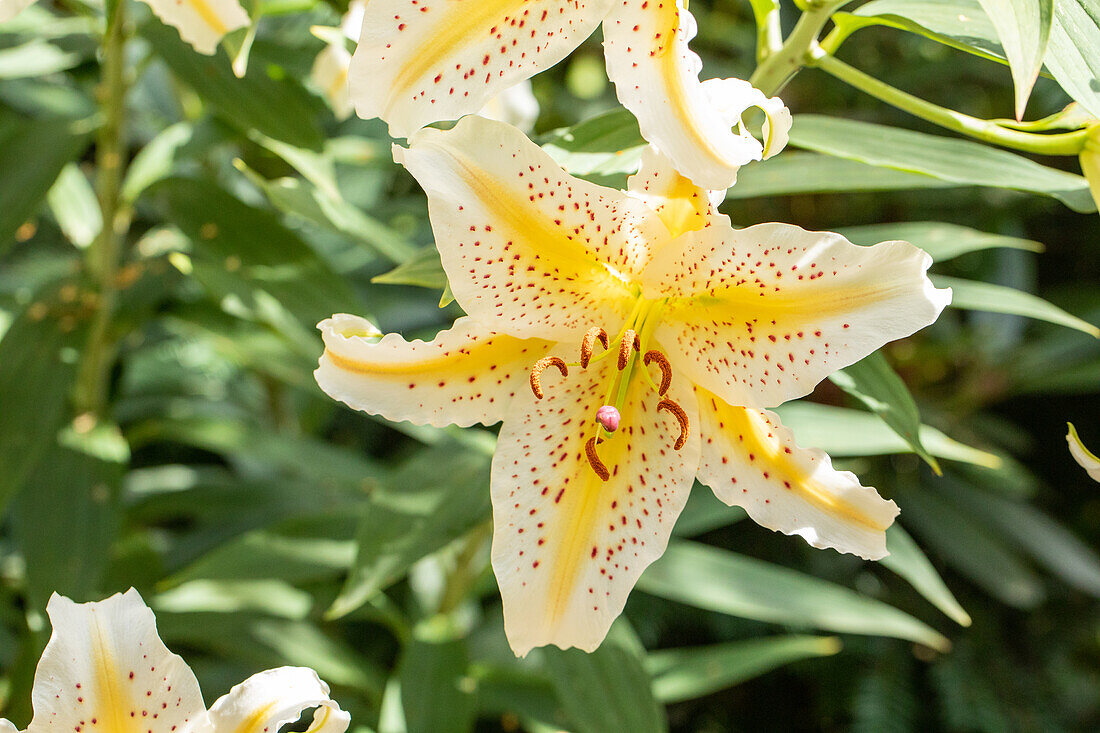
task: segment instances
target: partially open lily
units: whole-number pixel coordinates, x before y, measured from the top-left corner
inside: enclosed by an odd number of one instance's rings
[[[188,733],[263,733],[297,721],[304,711],[316,708],[308,733],[343,733],[351,719],[329,696],[329,689],[310,668],[284,667],[256,674],[230,691],[207,711],[195,676],[185,662],[167,649],[157,634],[155,617],[134,589],[96,603],[78,604],[55,594],[46,608],[54,630],[37,667],[32,693],[33,717],[27,732],[72,731],[79,733],[163,732]],[[0,719],[0,731],[9,732],[17,730],[9,721]]]
[[[769,99],[746,82],[734,79],[699,81],[701,59],[687,47],[696,32],[695,19],[677,0],[373,0],[367,7],[350,74],[352,100],[361,117],[385,119],[394,137],[407,137],[425,125],[475,112],[497,93],[557,63],[585,40],[602,22],[608,73],[623,105],[637,117],[643,137],[669,156],[678,170],[698,184],[711,189],[724,189],[733,184],[738,166],[776,153],[785,145],[791,117],[779,99]],[[744,129],[740,117],[753,106],[763,109],[766,118],[762,144]]]
[[[1072,423],[1067,423],[1068,431],[1066,438],[1070,452],[1075,461],[1083,468],[1092,479],[1100,482],[1100,457],[1088,449],[1081,440],[1075,427]]]
[[[696,477],[768,528],[802,536],[812,544],[875,559],[886,555],[884,534],[898,510],[848,473],[834,471],[824,453],[800,449],[768,408],[806,394],[826,375],[934,321],[951,296],[926,279],[930,256],[902,241],[859,248],[838,235],[773,223],[735,230],[699,190],[651,150],[627,194],[572,178],[518,130],[471,115],[448,131],[424,129],[394,153],[426,189],[436,242],[455,298],[468,314],[428,343],[379,333],[364,319],[341,314],[320,324],[326,348],[315,376],[326,393],[360,410],[422,425],[503,423],[493,462],[491,486],[495,530],[492,559],[504,602],[506,632],[517,654],[548,643],[591,650],[601,642],[642,570],[660,556]]]
[[[226,34],[249,25],[250,17],[237,0],[144,0],[163,23],[177,28],[182,39],[201,53],[209,55],[214,53],[218,44]],[[0,0],[0,22],[13,17],[36,0]]]

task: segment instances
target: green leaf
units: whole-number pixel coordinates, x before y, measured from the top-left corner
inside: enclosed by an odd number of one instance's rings
[[[34,302],[16,318],[0,341],[0,467],[0,508],[4,505],[56,442],[57,433],[68,420],[68,398],[77,370],[78,346],[82,344],[82,331],[75,329],[76,319],[51,297],[43,297]]]
[[[177,31],[152,18],[139,27],[139,31],[149,42],[154,53],[166,62],[174,74],[187,84],[224,119],[244,133],[254,130],[273,138],[301,147],[319,149],[324,139],[316,121],[322,118],[324,106],[320,99],[306,91],[291,75],[269,73],[269,66],[261,56],[259,43],[253,48],[250,68],[244,78],[238,78],[232,70],[228,57],[221,53],[210,56],[198,54],[187,44],[181,41]],[[271,66],[278,69],[279,59],[271,58]]]
[[[962,626],[970,626],[972,622],[970,615],[963,609],[918,545],[896,521],[886,532],[888,556],[882,559],[880,563],[908,581],[921,595],[948,616]]]
[[[74,68],[84,61],[81,54],[63,50],[58,46],[41,39],[36,39],[29,42],[0,50],[0,79],[39,78]]]
[[[921,423],[919,411],[906,385],[894,371],[881,352],[874,352],[862,360],[831,375],[830,380],[847,393],[857,399],[878,416],[892,429],[907,442],[914,452],[929,464],[937,474],[942,473],[938,463],[921,443],[920,434]]]
[[[976,521],[972,514],[963,511],[935,492],[927,490],[905,490],[896,497],[907,523],[924,541],[925,546],[934,550],[946,562],[1002,602],[1014,607],[1025,609],[1034,608],[1043,600],[1045,592],[1039,579],[1022,560],[1016,551],[986,526]]]
[[[89,136],[83,132],[75,132],[71,121],[51,119],[26,120],[3,117],[0,121],[0,171],[5,172],[0,178],[0,254],[9,248],[17,229],[34,215],[64,167],[79,156],[87,147]]]
[[[718,499],[709,487],[696,483],[683,510],[677,519],[673,529],[674,535],[684,537],[697,536],[718,528],[734,524],[747,516],[742,508],[725,504]]]
[[[912,447],[872,413],[802,401],[785,404],[775,410],[795,434],[800,445],[815,446],[836,457],[881,455],[912,452]],[[992,468],[998,468],[1003,464],[1000,457],[953,440],[934,428],[922,424],[919,434],[922,444],[936,457]]]
[[[148,191],[165,210],[166,217],[189,237],[196,255],[202,256],[232,281],[245,281],[271,294],[277,301],[273,306],[284,307],[297,317],[299,326],[315,323],[337,312],[365,312],[346,282],[297,235],[286,227],[270,212],[247,205],[212,182],[186,178],[172,178],[157,183]]]
[[[488,518],[490,511],[488,486],[490,457],[484,453],[459,447],[453,443],[442,443],[419,453],[386,482],[386,486],[372,492],[357,533],[358,553],[354,567],[338,597],[327,612],[328,618],[339,618],[358,608],[383,589],[400,578],[414,562],[442,548]]]
[[[931,278],[938,287],[951,287],[953,292],[951,307],[1024,316],[1053,323],[1075,329],[1096,337],[1100,337],[1100,329],[1093,325],[1032,294],[997,284],[974,281],[933,274]]]
[[[645,667],[653,677],[654,696],[663,704],[671,704],[701,697],[733,686],[787,664],[804,659],[832,655],[841,651],[840,641],[834,637],[788,635],[721,644],[710,646],[663,650],[652,652],[646,658]]]
[[[166,128],[160,132],[140,150],[128,167],[121,191],[122,199],[132,204],[148,188],[155,183],[169,177],[174,171],[176,160],[181,151],[192,139],[194,132],[193,126],[186,122],[180,122]]]
[[[1095,82],[1100,76],[1100,8],[1091,0],[1059,0],[1054,5],[1054,17],[1046,59],[1047,67],[1065,91],[1095,118],[1100,118],[1100,86]]]
[[[613,627],[604,642],[593,652],[586,653],[576,649],[563,650],[553,647],[543,648],[541,656],[560,700],[578,733],[607,733],[611,731],[629,731],[633,733],[662,733],[669,730],[663,710],[653,696],[651,678],[642,665],[645,651],[621,619]]]
[[[474,684],[468,673],[469,660],[466,641],[457,633],[450,621],[442,616],[415,626],[412,638],[405,647],[399,674],[402,704],[408,733],[467,733],[473,730],[475,711]]]
[[[644,592],[720,613],[801,628],[816,628],[845,633],[887,636],[915,641],[940,650],[950,648],[950,641],[922,622],[897,609],[844,587],[776,565],[704,545],[680,540],[671,542],[664,555],[641,575],[638,586]]]
[[[631,174],[637,171],[646,141],[641,136],[636,119],[621,107],[589,119],[571,127],[552,132],[541,143],[544,150],[572,175],[581,176],[605,176],[621,174]]]
[[[846,35],[860,28],[872,25],[881,25],[911,32],[989,60],[1007,64],[1007,59],[992,22],[976,0],[873,0],[850,13],[839,13],[833,16]]]
[[[77,600],[95,600],[101,590],[99,586],[119,524],[118,493],[126,463],[102,459],[93,445],[88,452],[54,444],[44,455],[27,477],[13,505],[13,533],[26,565],[28,591],[36,608],[42,612],[52,592],[57,592]],[[80,437],[95,441],[84,433]]]
[[[910,173],[927,175],[959,185],[974,185],[1009,189],[1051,196],[1078,212],[1089,213],[1096,211],[1086,178],[1041,165],[1027,158],[973,141],[939,136],[860,121],[805,114],[796,116],[791,131],[791,144],[813,151]]]
[[[738,171],[738,181],[727,193],[728,200],[780,195],[814,193],[836,193],[954,187],[960,184],[917,173],[910,173],[828,155],[787,151],[768,160],[748,166]]]
[[[420,250],[410,259],[389,272],[373,277],[371,283],[419,286],[436,290],[445,290],[449,286],[447,278],[441,262],[438,250],[434,247],[428,247]]]
[[[90,183],[76,163],[69,163],[62,170],[47,196],[50,207],[62,231],[73,244],[82,249],[88,247],[99,235],[102,228],[102,215],[96,195]]]
[[[967,253],[992,248],[1008,248],[1039,252],[1045,251],[1042,244],[1031,240],[979,231],[971,228],[943,222],[904,222],[900,223],[857,226],[840,228],[835,230],[857,245],[867,246],[890,240],[905,240],[928,252],[936,262],[946,261]]]
[[[954,499],[990,525],[996,527],[1033,558],[1076,589],[1100,598],[1100,559],[1095,551],[1066,528],[1041,511],[1027,504],[1009,499],[974,487],[960,485],[953,495]]]
[[[978,0],[996,29],[1010,65],[1015,89],[1015,102],[1016,118],[1022,120],[1029,96],[1042,66],[1050,33],[1053,14],[1053,0]]]
[[[477,683],[477,695],[479,712],[484,717],[516,716],[524,723],[534,721],[555,730],[564,730],[568,724],[568,720],[558,700],[554,687],[544,676],[526,672],[514,667],[492,666],[479,663],[470,670]]]

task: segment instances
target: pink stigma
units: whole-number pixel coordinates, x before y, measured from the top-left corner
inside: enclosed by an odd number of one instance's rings
[[[606,405],[598,409],[596,416],[596,421],[609,433],[615,432],[618,428],[620,423],[621,417],[620,413],[615,406]]]

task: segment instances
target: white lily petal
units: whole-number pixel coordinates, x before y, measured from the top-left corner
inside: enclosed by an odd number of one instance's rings
[[[614,0],[373,0],[367,5],[362,31],[351,67],[351,94],[359,115],[366,118],[380,117],[388,122],[391,136],[406,137],[431,122],[458,118],[481,108],[492,96],[558,62],[590,36]]]
[[[297,721],[303,712],[317,707],[307,733],[344,733],[350,722],[350,715],[329,698],[329,688],[312,669],[299,667],[283,667],[258,673],[244,681],[214,703],[207,716],[209,733],[272,733],[280,730],[281,726]]]
[[[348,39],[357,43],[359,40],[363,25],[367,4],[367,0],[352,0],[348,5],[348,9],[341,21],[341,30]]]
[[[494,519],[492,561],[503,599],[506,632],[513,651],[522,657],[533,647],[552,644],[591,651],[600,644],[643,570],[663,553],[675,521],[687,499],[700,458],[694,395],[674,382],[668,395],[682,406],[689,422],[687,442],[678,452],[673,446],[681,432],[678,421],[668,412],[656,410],[660,399],[640,376],[632,380],[621,410],[622,421],[617,431],[594,448],[610,477],[602,481],[589,463],[585,443],[596,434],[594,420],[616,371],[615,359],[607,358],[584,369],[571,369],[567,378],[550,369],[544,377],[544,399],[536,400],[530,391],[517,396],[502,428],[492,466],[491,490]]]
[[[904,337],[934,322],[950,299],[950,290],[937,290],[925,274],[932,260],[925,252],[903,241],[884,242],[871,247],[856,246],[836,233],[811,232],[786,224],[763,224],[736,231],[723,222],[685,235],[657,253],[642,283],[645,297],[670,299],[655,336],[670,349],[668,356],[676,370],[731,404],[764,409],[807,394],[828,374],[853,363],[892,340]]]
[[[351,116],[353,112],[348,85],[348,70],[352,56],[342,44],[328,44],[317,56],[311,70],[310,79],[312,83],[322,94],[328,102],[338,120],[343,120]]]
[[[227,33],[250,25],[250,17],[237,0],[144,0],[162,22],[177,29],[182,39],[199,52],[208,55],[214,54],[218,44]]]
[[[697,230],[709,225],[713,217],[718,216],[717,205],[712,194],[678,172],[670,159],[659,151],[652,144],[643,149],[639,172],[628,179],[628,191],[656,211],[669,231],[668,242],[684,233]]]
[[[37,0],[0,0],[0,22],[4,22],[13,18]]]
[[[801,536],[815,548],[831,548],[874,561],[887,555],[885,532],[899,512],[894,502],[882,499],[874,489],[862,486],[854,473],[833,469],[829,456],[820,450],[799,448],[790,430],[783,426],[775,413],[731,406],[709,392],[696,387],[699,406],[702,453],[698,479],[713,489],[716,496],[725,503],[743,507],[752,519],[762,526],[788,534]]]
[[[518,337],[573,341],[593,325],[615,330],[634,306],[630,280],[636,280],[650,259],[649,243],[668,238],[655,212],[627,194],[571,177],[540,148],[513,126],[476,116],[466,116],[450,130],[424,129],[414,136],[407,150],[395,146],[394,153],[427,191],[431,223],[443,265],[457,303],[487,329]]]
[[[479,422],[490,426],[503,418],[516,392],[527,391],[531,366],[548,352],[552,343],[534,339],[523,340],[487,331],[469,317],[459,318],[451,328],[439,333],[432,342],[408,341],[394,333],[377,340],[377,330],[368,320],[341,313],[319,324],[326,347],[314,376],[325,393],[351,407],[395,421],[407,420],[417,424],[469,426]]]
[[[17,727],[8,720],[0,718],[0,733],[20,733]]]
[[[1068,432],[1066,437],[1070,452],[1075,461],[1083,468],[1092,479],[1100,482],[1100,457],[1093,453],[1084,445],[1072,423],[1068,423]]]
[[[205,710],[197,680],[185,662],[167,649],[157,634],[155,617],[135,589],[123,594],[117,594],[101,602],[80,604],[55,594],[46,607],[54,630],[37,668],[32,692],[33,718],[29,730],[70,731],[131,731],[138,720],[141,730],[183,730],[186,725],[202,716]]]
[[[745,81],[734,79],[699,81],[701,61],[688,45],[698,29],[692,14],[683,7],[683,0],[618,0],[603,25],[608,75],[615,84],[619,101],[637,117],[643,137],[667,155],[681,173],[708,190],[725,190],[734,184],[738,167],[765,156],[764,147],[740,126],[741,115],[751,106],[760,106],[767,114],[770,127],[767,144],[768,155],[780,150],[791,118],[778,99],[769,100]]]

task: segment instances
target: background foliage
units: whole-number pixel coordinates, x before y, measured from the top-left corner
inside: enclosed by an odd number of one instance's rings
[[[314,666],[362,731],[631,730],[1072,731],[1100,728],[1100,507],[1096,488],[1067,457],[1063,422],[1074,420],[1087,444],[1100,445],[1095,397],[1100,384],[1098,216],[1075,157],[1025,157],[947,134],[816,69],[802,71],[782,93],[795,115],[791,151],[744,170],[723,209],[738,226],[773,220],[842,231],[859,244],[904,237],[934,253],[936,280],[955,287],[956,303],[934,327],[861,363],[780,412],[805,445],[821,446],[903,508],[887,561],[873,565],[771,534],[697,490],[665,557],[647,571],[607,643],[594,655],[543,649],[516,661],[504,640],[499,599],[488,564],[490,431],[422,429],[354,414],[324,397],[310,375],[322,346],[312,324],[336,311],[370,315],[384,330],[428,338],[457,315],[433,249],[423,193],[390,158],[388,137],[379,121],[337,120],[305,80],[322,43],[310,26],[337,26],[344,8],[310,0],[258,0],[259,29],[244,78],[234,77],[228,56],[200,57],[136,2],[128,8],[125,66],[100,65],[105,10],[92,0],[36,5],[0,28],[0,362],[0,713],[24,725],[30,717],[29,683],[49,630],[42,611],[53,590],[87,601],[135,585],[156,610],[163,638],[194,665],[209,700],[249,673],[282,663]],[[977,118],[1012,118],[1017,99],[995,27],[970,0],[877,0],[848,4],[831,41],[851,30],[837,56],[901,89]],[[575,174],[621,185],[640,139],[606,81],[597,37],[533,83],[542,108],[535,135]],[[1046,63],[1027,108],[1030,120],[1056,113],[1069,102],[1064,86],[1095,116],[1099,9],[1093,0],[1059,0]],[[774,10],[768,1],[694,0],[705,76],[748,76],[756,66],[754,14]],[[117,174],[117,259],[104,257],[102,199]],[[105,104],[114,72],[129,89],[121,120]],[[783,3],[782,25],[790,30],[800,10]]]

